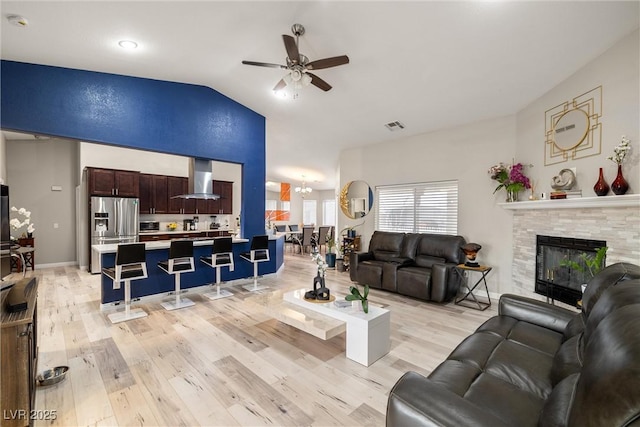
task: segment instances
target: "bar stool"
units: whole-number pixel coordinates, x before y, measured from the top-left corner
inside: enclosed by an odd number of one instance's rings
[[[221,237],[213,239],[212,256],[201,256],[199,260],[211,268],[215,268],[216,272],[216,279],[215,283],[216,287],[216,292],[211,292],[202,294],[212,300],[233,296],[233,294],[227,290],[220,290],[221,278],[221,268],[229,265],[229,271],[234,271],[233,247],[232,238],[230,237]]]
[[[181,298],[180,293],[180,280],[181,274],[195,271],[193,252],[193,241],[189,240],[175,240],[171,242],[169,250],[169,260],[158,262],[158,267],[169,274],[174,275],[175,287],[175,301],[170,301],[160,304],[167,310],[174,310],[195,305],[189,298]]]
[[[244,288],[249,291],[256,291],[269,288],[268,286],[258,285],[257,278],[258,280],[258,263],[270,260],[268,247],[269,239],[267,235],[261,235],[257,236],[253,236],[251,243],[250,252],[241,253],[240,257],[253,264],[254,272],[253,279],[253,285],[245,285]]]
[[[134,243],[132,244],[119,244],[117,248],[115,263],[115,267],[107,268],[102,268],[102,273],[113,280],[113,289],[120,289],[120,283],[124,281],[125,310],[107,315],[112,323],[117,323],[147,316],[146,312],[139,308],[131,309],[131,281],[141,279],[147,278],[146,256],[145,243]]]

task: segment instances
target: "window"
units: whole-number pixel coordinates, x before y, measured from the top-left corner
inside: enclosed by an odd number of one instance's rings
[[[425,183],[376,187],[376,230],[385,231],[424,233],[447,234],[457,235],[458,209],[458,181],[442,181]]]
[[[328,199],[323,201],[323,225],[336,226],[336,200]]]
[[[303,224],[308,225],[312,224],[316,224],[317,213],[316,200],[306,200],[306,198],[303,202]]]

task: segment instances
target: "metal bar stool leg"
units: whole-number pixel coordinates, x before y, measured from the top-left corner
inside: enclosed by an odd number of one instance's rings
[[[134,319],[146,317],[147,313],[140,308],[131,308],[131,280],[124,280],[124,298],[125,310],[120,312],[113,313],[108,315],[109,320],[113,323],[118,323]]]
[[[168,301],[161,304],[163,308],[170,311],[187,307],[193,306],[196,304],[188,298],[181,297],[180,292],[181,294],[180,279],[181,273],[174,273],[175,287],[174,293],[175,293],[175,301]]]
[[[214,292],[209,292],[202,294],[211,300],[215,300],[233,296],[233,293],[225,289],[221,289],[220,284],[221,286],[221,267],[216,267],[216,283],[215,281],[216,291]]]

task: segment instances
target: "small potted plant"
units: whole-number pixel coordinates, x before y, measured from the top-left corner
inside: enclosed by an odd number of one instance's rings
[[[604,246],[597,249],[595,255],[587,255],[586,253],[582,253],[579,257],[582,262],[580,263],[573,260],[563,260],[560,264],[589,276],[588,278],[594,277],[604,266],[604,260],[608,247]]]
[[[354,301],[358,300],[361,301],[362,308],[364,313],[368,313],[368,300],[369,286],[365,284],[364,289],[362,295],[356,286],[350,286],[349,291],[350,289],[350,295],[345,296],[345,300],[350,301]]]
[[[605,258],[608,247],[604,246],[597,249],[595,255],[588,255],[583,252],[579,257],[581,262],[577,262],[573,260],[562,260],[560,263],[561,266],[568,267],[583,274],[583,280],[587,281],[593,277],[605,267]],[[582,286],[582,292],[584,293],[586,286],[585,282]]]

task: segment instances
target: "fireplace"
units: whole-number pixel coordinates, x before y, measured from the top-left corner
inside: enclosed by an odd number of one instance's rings
[[[585,262],[584,257],[594,258],[598,249],[606,246],[606,241],[538,235],[536,239],[536,269],[535,292],[556,300],[575,306],[582,297],[581,285],[587,283],[591,277]],[[604,267],[604,258],[600,267]]]

